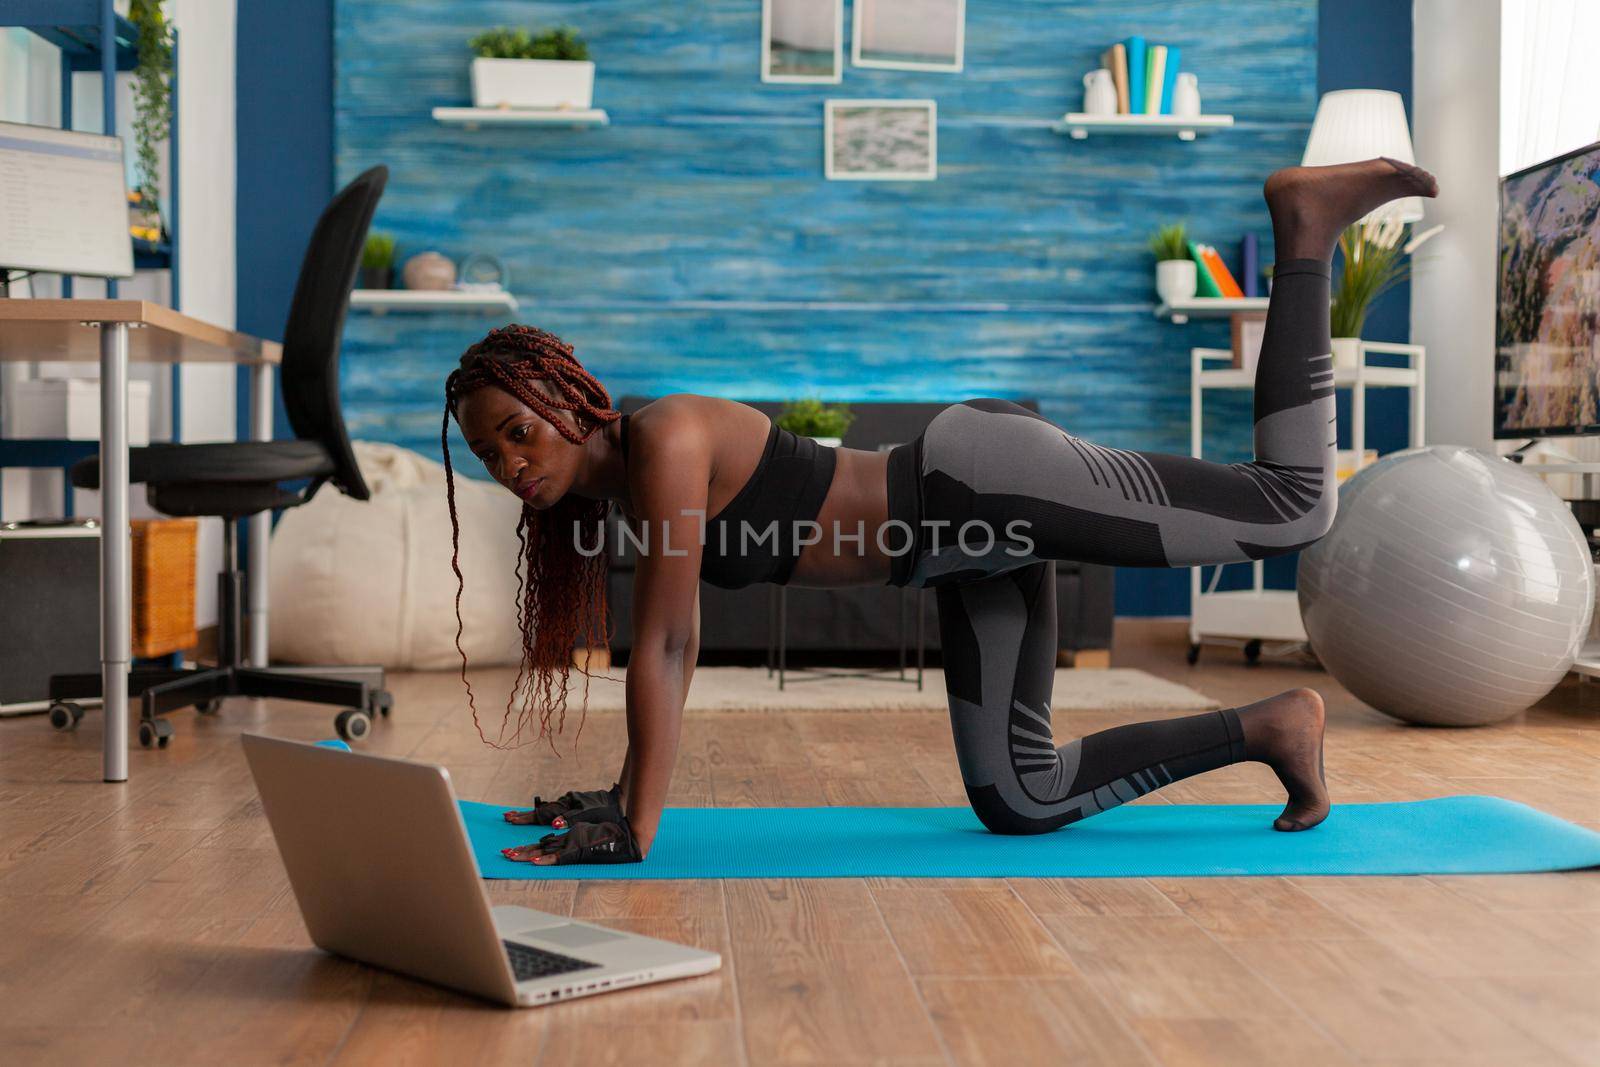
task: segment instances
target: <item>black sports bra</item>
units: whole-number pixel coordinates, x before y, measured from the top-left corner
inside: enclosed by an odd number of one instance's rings
[[[835,450],[772,424],[761,459],[747,482],[715,517],[706,522],[700,574],[703,580],[729,590],[764,581],[787,585],[800,553],[798,523],[816,520],[834,476],[837,458]],[[625,465],[629,447],[628,414],[620,419],[620,442]],[[805,531],[808,542],[815,540],[818,532],[808,527]]]

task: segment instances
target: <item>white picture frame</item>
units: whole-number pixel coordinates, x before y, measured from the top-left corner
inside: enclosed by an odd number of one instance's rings
[[[762,0],[761,81],[769,83],[836,84],[842,81],[844,61],[843,40],[843,0]],[[784,43],[784,35],[813,37],[831,29],[831,71],[808,72],[799,57],[830,54],[829,48],[795,48]],[[780,47],[774,48],[775,35]],[[820,43],[806,39],[805,44]]]
[[[825,101],[824,142],[824,170],[827,180],[882,181],[929,181],[937,179],[937,105],[934,99],[830,99]],[[906,111],[922,117],[921,122],[899,116]]]
[[[965,0],[853,0],[852,35],[852,64],[858,67],[960,73],[964,64],[964,46]]]

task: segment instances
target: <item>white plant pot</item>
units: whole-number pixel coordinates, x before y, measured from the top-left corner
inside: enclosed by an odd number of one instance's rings
[[[838,437],[811,437],[812,440],[825,447],[830,447],[837,448],[842,446],[842,438]]]
[[[1352,370],[1356,368],[1359,362],[1359,354],[1360,338],[1352,337],[1336,337],[1331,339],[1334,370]]]
[[[560,109],[587,109],[591,108],[595,64],[591,61],[574,61],[474,58],[471,70],[474,107],[483,108]]]
[[[1156,290],[1162,301],[1168,305],[1194,298],[1197,291],[1197,274],[1196,265],[1193,260],[1159,260],[1156,265]]]

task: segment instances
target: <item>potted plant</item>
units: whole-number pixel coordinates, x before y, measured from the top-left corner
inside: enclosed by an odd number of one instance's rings
[[[1185,222],[1161,225],[1149,240],[1149,246],[1156,258],[1156,289],[1161,300],[1168,305],[1194,298],[1197,290],[1196,264],[1189,254]]]
[[[393,283],[396,243],[393,235],[374,231],[367,236],[363,247],[357,287],[364,289],[390,289]]]
[[[847,405],[824,406],[820,399],[807,398],[786,403],[776,422],[779,427],[797,435],[809,437],[826,447],[840,447],[842,438],[854,418]]]
[[[481,108],[564,109],[589,109],[592,103],[594,67],[586,44],[574,28],[563,26],[532,36],[526,28],[497,27],[476,36],[468,43],[475,55],[471,72],[474,106]]]
[[[172,117],[169,80],[172,70],[172,32],[163,10],[163,0],[131,0],[127,17],[137,30],[134,81],[135,114],[133,124],[136,163],[135,206],[140,215],[141,236],[154,243],[160,240],[163,229],[160,213],[160,161],[158,149],[168,136]]]
[[[1368,312],[1376,299],[1409,276],[1409,255],[1443,228],[1437,226],[1401,244],[1407,226],[1394,214],[1388,214],[1345,228],[1338,243],[1342,258],[1330,315],[1334,369],[1354,369],[1359,361],[1360,335]]]

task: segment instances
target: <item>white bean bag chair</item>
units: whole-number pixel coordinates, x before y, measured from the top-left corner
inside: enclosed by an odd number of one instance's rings
[[[451,568],[451,534],[443,465],[405,449],[381,443],[354,442],[355,455],[371,491],[370,501],[355,501],[326,486],[309,503],[286,511],[276,525],[270,548],[270,654],[273,661],[306,664],[370,664],[399,669],[453,669],[461,663],[454,644],[456,579]],[[456,478],[456,509],[460,524],[460,564],[465,580],[462,645],[472,666],[514,664],[520,660],[521,638],[517,624],[515,572],[520,501],[496,485],[458,474]]]

